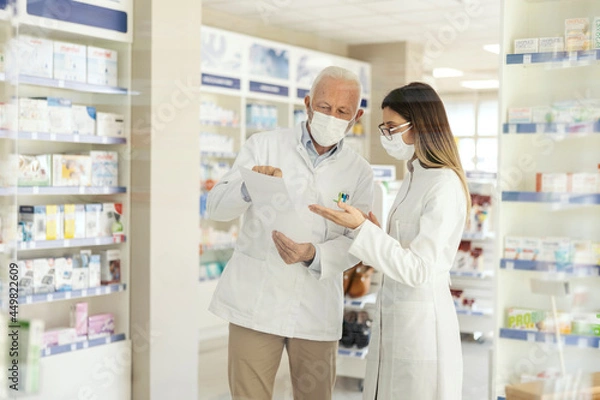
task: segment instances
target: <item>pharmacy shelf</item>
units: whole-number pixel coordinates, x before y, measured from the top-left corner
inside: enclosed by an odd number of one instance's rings
[[[38,241],[20,242],[17,249],[21,251],[27,250],[50,249],[54,249],[75,247],[100,246],[122,243],[126,241],[126,238],[108,236],[110,237],[83,238],[79,239],[68,239],[56,240]]]
[[[531,342],[556,343],[556,336],[554,333],[536,332],[516,329],[500,328],[500,338],[523,341]],[[600,348],[600,337],[577,335],[561,335],[561,342],[567,346],[583,348],[593,348],[597,349]]]
[[[596,135],[600,133],[600,121],[594,121],[596,122],[578,123],[507,123],[503,124],[503,134],[572,134],[578,136],[582,134]]]
[[[506,64],[509,65],[545,64],[550,63],[561,63],[565,66],[578,66],[584,63],[588,63],[598,61],[600,60],[600,50],[589,50],[591,51],[557,52],[529,53],[523,54],[506,54]]]
[[[112,284],[93,288],[89,288],[70,291],[48,293],[42,294],[36,294],[23,296],[19,296],[19,306],[31,304],[46,303],[63,300],[92,297],[106,295],[119,292],[124,292],[126,289],[126,284]]]
[[[600,266],[596,265],[588,264],[558,263],[556,262],[534,261],[508,259],[502,258],[500,266],[501,269],[546,272],[563,272],[567,274],[579,277],[580,276],[600,276]]]
[[[468,241],[472,240],[477,241],[477,240],[481,241],[495,238],[495,234],[492,232],[485,233],[477,232],[464,232],[462,236],[462,240]]]
[[[234,249],[235,247],[235,242],[230,243],[216,244],[211,245],[203,244],[200,245],[202,251],[212,251],[225,250]]]
[[[502,396],[498,396],[497,400],[506,400],[506,398]]]
[[[235,152],[226,152],[206,151],[202,151],[200,152],[201,158],[225,158],[234,159],[239,155]]]
[[[42,357],[46,357],[70,352],[77,351],[99,346],[106,345],[117,342],[125,340],[126,336],[123,332],[122,334],[118,334],[94,339],[79,342],[68,344],[50,347],[42,349],[41,354]]]
[[[204,120],[200,119],[200,124],[204,126],[210,126],[226,128],[241,128],[241,124],[226,123],[215,121]]]
[[[126,138],[102,136],[67,134],[27,132],[19,132],[16,137],[20,140],[47,141],[56,142],[75,143],[98,144],[126,144]],[[14,138],[15,134],[5,130],[0,130],[0,138]]]
[[[458,315],[477,316],[479,317],[484,316],[489,316],[493,315],[493,311],[491,310],[475,310],[463,309],[457,308],[456,311]]]
[[[568,204],[600,204],[600,193],[560,193],[538,192],[506,191],[502,192],[502,201],[507,202],[522,202],[545,203]]]
[[[90,84],[79,82],[64,80],[60,80],[42,77],[20,74],[18,78],[18,84],[30,85],[64,89],[82,92],[102,94],[131,95],[137,95],[140,93],[138,92],[131,91],[125,88]],[[5,81],[6,77],[4,73],[0,73],[0,81]]]
[[[355,347],[352,348],[340,347],[338,349],[338,355],[348,357],[356,358],[361,359],[365,359],[365,358],[368,353],[368,347],[362,348],[364,349],[359,349]]]
[[[126,187],[110,187],[74,186],[70,187],[66,186],[63,187],[59,186],[53,186],[41,187],[36,186],[32,187],[17,187],[17,194],[22,195],[78,195],[76,194],[85,195],[105,195],[126,193],[127,189]],[[9,195],[15,193],[10,193],[4,194],[2,190],[0,190],[0,195]]]
[[[463,271],[451,270],[450,272],[450,276],[457,277],[476,278],[483,279],[491,277],[494,275],[493,271]]]
[[[362,297],[356,298],[345,298],[344,301],[344,306],[347,307],[353,307],[362,309],[363,308],[368,304],[375,304],[376,302],[377,297],[377,293],[371,293]]]

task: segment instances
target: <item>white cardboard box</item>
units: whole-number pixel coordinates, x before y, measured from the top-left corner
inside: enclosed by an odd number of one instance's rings
[[[72,105],[71,109],[72,115],[72,130],[74,134],[85,135],[96,135],[96,108],[94,107],[79,105]]]
[[[514,45],[514,53],[517,54],[533,53],[537,53],[539,49],[539,38],[526,38],[524,39],[519,39],[515,40]]]
[[[118,114],[101,112],[97,112],[96,116],[97,120],[97,136],[120,137],[125,137],[125,130],[124,119],[123,115]]]
[[[116,87],[118,84],[118,69],[117,65],[118,61],[117,51],[89,46],[87,48],[87,83],[92,84]]]
[[[21,74],[53,79],[53,59],[54,53],[53,42],[50,40],[33,37],[25,35],[19,35],[17,40],[18,52],[18,63]]]
[[[90,256],[90,262],[88,266],[89,274],[89,288],[97,287],[101,285],[101,262],[100,255],[96,254]]]
[[[53,186],[90,186],[91,178],[91,158],[87,155],[65,155],[55,154],[52,156],[53,160]]]
[[[85,204],[86,216],[86,237],[91,238],[100,237],[101,233],[102,204]]]
[[[120,283],[121,279],[121,255],[119,249],[110,249],[101,252],[101,280],[102,284],[107,284]]]
[[[72,263],[67,263],[65,258],[55,258],[55,285],[56,291],[72,291]]]
[[[539,39],[539,44],[538,46],[539,52],[559,52],[564,51],[564,37],[544,37]]]
[[[531,107],[511,107],[508,111],[508,123],[532,123],[532,113],[533,111]]]
[[[106,186],[113,187],[118,186],[119,182],[118,153],[113,151],[90,151],[91,165],[91,186]]]
[[[28,132],[45,133],[49,133],[49,123],[48,104],[45,99],[25,98],[19,98],[19,118],[18,122],[20,131]]]
[[[86,46],[70,43],[55,41],[53,51],[54,74],[54,79],[81,82],[86,82],[86,71],[87,57]]]
[[[124,231],[122,218],[123,208],[122,203],[103,203],[101,226],[101,236],[106,237],[112,237],[122,242],[124,239]]]

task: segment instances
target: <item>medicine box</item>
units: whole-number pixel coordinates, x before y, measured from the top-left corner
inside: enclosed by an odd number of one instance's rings
[[[97,112],[96,116],[97,120],[97,127],[96,132],[97,136],[118,137],[124,137],[125,135],[124,117],[120,114],[109,113],[103,112]]]
[[[90,255],[90,261],[88,265],[89,283],[88,287],[92,288],[96,287],[101,286],[101,262],[100,255],[96,254]]]
[[[113,314],[109,313],[99,314],[93,315],[88,317],[88,337],[90,340],[96,338],[105,336],[109,336],[114,334],[115,328],[115,323]]]
[[[567,237],[546,237],[542,239],[540,258],[541,261],[561,263],[569,263],[571,260],[571,239]]]
[[[48,259],[44,258],[34,259],[33,265],[34,293],[48,293],[54,291],[54,270],[51,271],[51,267]],[[54,267],[54,263],[52,259],[52,267]]]
[[[575,193],[593,193],[597,192],[598,186],[600,183],[600,174],[596,173],[574,173],[569,175],[570,180],[569,191]]]
[[[38,101],[46,102],[46,106],[44,108],[46,112],[46,116],[47,132],[62,134],[72,134],[72,105],[71,100],[65,98],[51,97],[34,98]]]
[[[509,108],[508,115],[508,123],[532,123],[532,107],[513,107]]]
[[[79,105],[72,105],[71,109],[72,117],[72,130],[74,134],[85,135],[96,135],[96,109],[95,107]]]
[[[77,336],[75,328],[59,328],[55,329],[44,331],[43,338],[43,347],[45,348],[62,345],[73,343],[76,341],[76,336]]]
[[[592,33],[592,48],[596,49],[600,49],[600,15],[599,17],[595,17],[593,20]]]
[[[541,238],[531,237],[525,237],[521,239],[521,259],[529,261],[537,261],[542,249],[542,242]]]
[[[18,55],[18,64],[20,67],[20,73],[24,75],[29,75],[53,79],[53,66],[54,50],[53,41],[20,34],[17,39]]]
[[[18,186],[50,186],[52,181],[51,165],[52,165],[51,155],[18,155],[18,164],[19,168],[18,173]]]
[[[84,302],[80,302],[71,306],[71,310],[70,321],[71,328],[74,328],[77,336],[84,336],[88,334],[88,303]]]
[[[46,235],[45,240],[58,240],[63,238],[63,213],[64,207],[61,205],[46,205]]]
[[[33,98],[27,98],[23,97],[18,99],[19,130],[26,132],[46,133],[49,132],[48,107],[48,103],[45,99]]]
[[[504,258],[512,260],[522,259],[522,243],[525,238],[513,236],[505,236],[504,253]]]
[[[64,204],[64,231],[63,233],[64,239],[71,239],[75,238],[75,225],[76,221],[75,208],[75,204]]]
[[[119,185],[118,153],[113,151],[90,151],[90,155],[92,167],[91,172],[91,186],[106,186],[113,187]]]
[[[53,59],[54,79],[81,82],[86,82],[86,71],[87,57],[86,46],[70,43],[55,41],[53,48]]]
[[[553,110],[551,106],[536,106],[532,108],[532,121],[530,122],[537,123],[553,123],[555,118]]]
[[[569,189],[569,178],[567,173],[536,173],[536,191],[539,192],[566,193]]]
[[[86,233],[86,237],[89,238],[100,237],[101,233],[102,209],[102,204],[85,204]]]
[[[54,260],[55,276],[55,287],[56,291],[72,291],[72,276],[73,268],[72,263],[67,263],[66,258],[57,258]]]
[[[34,261],[32,258],[27,260],[20,260],[17,262],[18,268],[19,281],[18,285],[19,287],[18,291],[20,296],[32,295],[34,286],[34,275],[33,277],[34,270],[33,265]]]
[[[75,290],[87,289],[89,284],[89,272],[88,268],[83,268],[79,267],[77,268],[73,268],[72,289]]]
[[[121,269],[121,255],[119,249],[108,249],[110,250],[105,250],[100,253],[101,261],[101,282],[103,285],[116,283],[120,283]]]
[[[89,46],[87,48],[87,83],[91,84],[118,87],[118,69],[117,67],[118,59],[117,51]]]
[[[55,154],[52,156],[53,162],[53,186],[89,186],[91,179],[91,160],[89,155],[65,155]]]
[[[539,48],[539,38],[526,38],[524,39],[519,39],[515,40],[514,45],[514,53],[517,54],[533,53],[537,53]]]
[[[24,222],[25,225],[31,227],[31,240],[38,241],[42,241],[46,240],[46,206],[32,206],[24,205],[19,207],[19,220]]]
[[[552,52],[554,53],[564,51],[564,37],[544,37],[539,39],[539,44],[538,48],[539,52]]]
[[[122,220],[123,216],[123,207],[122,203],[104,203],[102,207],[101,236],[108,237],[112,237],[117,242],[123,242],[125,238],[124,235],[124,228]]]

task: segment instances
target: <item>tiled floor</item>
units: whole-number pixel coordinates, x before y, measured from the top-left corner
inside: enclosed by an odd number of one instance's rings
[[[227,384],[227,339],[223,338],[200,344],[199,363],[199,400],[230,400]],[[481,344],[470,341],[463,341],[464,371],[464,379],[463,400],[488,400],[488,386],[489,352],[491,341]],[[361,400],[362,396],[358,388],[358,381],[350,378],[338,378],[334,396],[334,400]],[[283,358],[277,377],[274,398],[276,400],[292,400],[291,387],[287,365],[287,359]]]

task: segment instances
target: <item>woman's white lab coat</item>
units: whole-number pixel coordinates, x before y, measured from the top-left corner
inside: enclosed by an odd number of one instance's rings
[[[388,233],[367,221],[361,226],[349,252],[384,273],[369,349],[364,395],[365,400],[460,400],[462,388],[462,354],[457,316],[449,287],[449,272],[459,245],[465,224],[466,210],[466,198],[460,180],[451,169],[425,169],[416,161],[409,165],[410,177],[405,180],[392,207],[388,221]]]

